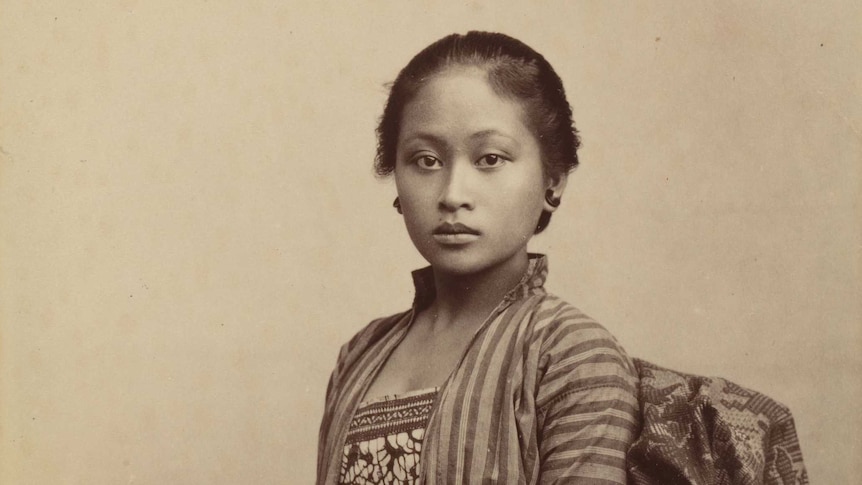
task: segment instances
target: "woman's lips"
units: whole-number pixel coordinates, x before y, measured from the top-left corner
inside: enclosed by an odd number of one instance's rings
[[[462,245],[470,243],[478,239],[480,236],[473,234],[461,233],[453,234],[440,234],[436,233],[432,236],[438,243],[446,245]]]
[[[480,232],[470,227],[460,223],[447,223],[439,224],[434,230],[432,235],[435,240],[439,243],[447,245],[460,245],[467,244],[474,241],[479,238]]]

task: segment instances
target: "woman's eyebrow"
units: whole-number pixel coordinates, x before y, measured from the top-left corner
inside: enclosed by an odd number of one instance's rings
[[[482,130],[472,134],[470,137],[472,139],[483,138],[487,138],[493,136],[497,136],[506,138],[513,141],[517,141],[516,139],[498,130],[494,129],[488,129],[486,130]]]
[[[445,145],[446,143],[444,138],[435,134],[427,132],[418,132],[414,133],[410,133],[404,137],[404,142],[419,141],[428,141],[437,144]]]
[[[422,131],[411,133],[407,133],[401,143],[406,144],[417,142],[428,142],[439,147],[446,148],[450,146],[448,141],[444,136],[438,135],[432,132]],[[516,138],[496,129],[486,129],[475,132],[469,135],[468,138],[471,142],[474,141],[494,137],[501,137],[518,146],[520,145]]]

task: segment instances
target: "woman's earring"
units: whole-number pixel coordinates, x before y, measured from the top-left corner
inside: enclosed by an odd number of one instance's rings
[[[551,207],[556,208],[560,206],[561,202],[561,198],[554,196],[554,190],[548,189],[545,194],[545,200]]]
[[[393,206],[399,214],[403,214],[399,198],[397,197],[396,197],[393,202]]]

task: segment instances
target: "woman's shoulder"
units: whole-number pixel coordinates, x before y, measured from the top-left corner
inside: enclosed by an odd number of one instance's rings
[[[582,362],[604,363],[608,366],[617,366],[624,374],[634,374],[634,366],[632,360],[611,332],[604,326],[572,304],[553,294],[547,293],[538,301],[534,310],[529,341],[539,359],[547,366],[561,364],[566,366]]]
[[[397,324],[410,316],[412,310],[407,310],[401,312],[373,319],[353,335],[347,342],[343,344],[340,350],[338,359],[340,363],[351,360],[357,356],[362,354],[370,347],[391,334],[394,328]]]
[[[542,340],[545,345],[553,346],[559,344],[561,340],[570,340],[574,337],[584,341],[605,340],[616,341],[612,334],[600,323],[574,305],[554,294],[546,293],[535,303],[535,307],[532,311],[533,317],[533,338]]]

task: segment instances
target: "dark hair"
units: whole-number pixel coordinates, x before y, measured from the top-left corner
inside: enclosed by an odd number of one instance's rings
[[[498,33],[471,31],[465,35],[453,34],[440,39],[419,52],[400,72],[391,87],[388,99],[376,131],[378,140],[375,167],[378,176],[389,176],[395,169],[396,152],[402,112],[423,85],[435,75],[449,67],[461,65],[478,67],[486,70],[491,88],[498,94],[520,102],[524,106],[528,124],[541,148],[543,171],[546,177],[555,178],[567,173],[578,165],[577,151],[580,141],[572,120],[572,113],[559,77],[542,55],[517,39]],[[551,213],[543,210],[535,231],[536,235],[549,225]]]

